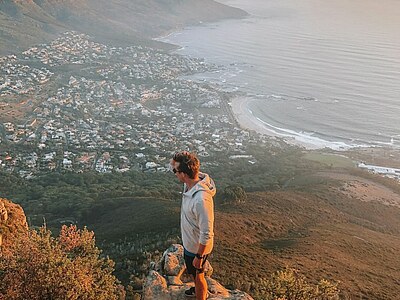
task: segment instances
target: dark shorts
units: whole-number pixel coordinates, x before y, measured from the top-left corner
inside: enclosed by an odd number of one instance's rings
[[[193,265],[193,261],[195,257],[196,256],[190,256],[185,253],[184,254],[184,258],[186,266],[187,273],[193,275],[195,278],[197,273],[198,274],[205,272],[204,271],[204,267],[208,257],[208,255],[205,255],[202,264],[202,268],[200,269],[196,269]]]

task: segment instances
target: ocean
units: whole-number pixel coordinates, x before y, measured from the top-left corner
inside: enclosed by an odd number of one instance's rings
[[[340,149],[363,146],[375,146],[400,147],[400,0],[391,0],[227,0],[219,2],[244,9],[251,15],[243,19],[223,21],[209,24],[203,23],[182,30],[160,39],[181,46],[177,53],[203,58],[208,62],[221,65],[221,71],[195,75],[194,79],[218,83],[226,89],[243,91],[252,99],[247,107],[257,119],[277,135],[293,137],[321,147]]]

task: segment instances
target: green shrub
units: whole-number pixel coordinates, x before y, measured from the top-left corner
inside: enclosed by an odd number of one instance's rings
[[[223,203],[230,203],[228,204],[237,203],[235,204],[247,202],[246,201],[247,199],[247,195],[243,187],[238,185],[229,185],[224,189],[222,197],[223,199]]]
[[[322,279],[317,285],[313,285],[307,282],[305,277],[294,270],[295,269],[286,268],[285,270],[277,271],[268,279],[263,279],[255,298],[270,300],[335,300],[339,299],[339,294],[338,283],[333,284],[326,280]]]

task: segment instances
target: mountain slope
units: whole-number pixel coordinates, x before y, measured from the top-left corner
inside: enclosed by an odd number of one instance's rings
[[[14,53],[26,48],[33,44],[47,41],[55,37],[56,34],[66,29],[63,25],[59,23],[49,14],[31,1],[27,1],[23,3],[15,1],[4,0],[0,2],[0,54],[5,54]]]
[[[251,285],[258,287],[250,294],[255,295],[262,290],[262,278],[277,269],[287,266],[301,271],[310,281],[320,278],[340,281],[340,288],[345,299],[360,297],[364,299],[395,299],[400,293],[398,262],[398,250],[400,246],[400,209],[395,203],[399,203],[399,194],[373,181],[360,177],[349,178],[342,174],[334,174],[341,182],[336,186],[332,184],[311,186],[307,191],[293,190],[250,194],[246,203],[233,207],[226,207],[216,214],[217,230],[217,243],[214,253],[213,262],[219,272],[217,278],[227,286],[236,285],[245,290],[246,279],[251,278]],[[365,195],[363,189],[367,185],[369,191],[377,191],[378,198],[372,193]],[[349,189],[349,185],[358,187],[358,192]],[[241,274],[247,274],[245,278],[240,278]]]
[[[339,288],[344,299],[359,297],[366,299],[395,299],[400,293],[398,262],[398,250],[400,246],[400,207],[399,192],[370,179],[333,172],[323,175],[327,182],[298,188],[289,188],[278,191],[248,193],[247,202],[233,205],[216,205],[215,224],[216,244],[210,261],[215,268],[214,276],[224,285],[231,288],[238,288],[247,292],[258,299],[265,299],[263,292],[265,281],[273,272],[286,266],[296,269],[307,277],[308,281],[314,283],[319,279],[324,278],[332,282],[340,281]],[[103,248],[117,263],[117,268],[142,264],[133,259],[134,255],[130,249],[142,247],[150,252],[153,245],[158,251],[162,246],[163,239],[173,240],[179,233],[179,201],[162,201],[154,199],[128,199],[108,199],[103,206],[95,210],[82,222],[95,231],[99,241],[103,241]],[[365,195],[364,187],[368,187],[369,194]],[[161,220],[155,224],[154,219]]]
[[[103,42],[108,42],[116,44],[131,44],[135,42],[140,42],[146,44],[158,44],[148,39],[186,25],[195,24],[201,21],[214,21],[224,18],[243,17],[246,13],[238,9],[229,7],[211,0],[133,0],[85,0],[81,1],[71,0],[0,0],[0,54],[8,54],[25,49],[34,44],[44,42],[54,38],[60,32],[72,30],[88,34]]]

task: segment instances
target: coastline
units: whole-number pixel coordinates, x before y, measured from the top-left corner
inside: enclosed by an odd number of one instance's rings
[[[173,27],[162,31],[152,37],[149,37],[149,40],[159,43],[163,46],[165,45],[166,50],[172,51],[176,51],[181,48],[180,46],[169,42],[165,41],[170,36],[188,27],[193,26],[199,26],[205,23],[217,23],[225,20],[234,19],[240,19],[245,18],[249,16],[248,12],[242,9],[222,3],[218,1],[213,1],[218,7],[223,8],[227,11],[220,16],[218,16],[205,18],[204,20],[198,20],[189,22],[185,22],[178,25],[178,24]]]
[[[317,145],[300,140],[295,137],[287,135],[281,135],[271,130],[261,121],[256,118],[248,108],[248,104],[255,100],[245,96],[237,96],[228,100],[228,104],[236,121],[241,128],[248,130],[274,138],[275,137],[280,138],[285,142],[290,145],[301,147],[306,151],[317,153],[322,153],[340,155],[348,158],[357,163],[367,162],[382,168],[400,168],[400,149],[384,147],[354,147],[347,149],[341,149],[339,150],[326,147],[318,147]]]
[[[296,146],[302,148],[306,151],[318,151],[348,156],[358,161],[369,161],[387,166],[400,166],[400,160],[397,160],[395,154],[400,154],[400,149],[395,149],[382,145],[375,145],[366,143],[360,144],[354,144],[352,140],[344,142],[340,141],[325,140],[317,135],[302,132],[283,128],[276,128],[272,125],[268,124],[256,116],[249,107],[249,104],[257,100],[238,90],[235,96],[231,94],[224,100],[224,109],[230,110],[230,118],[234,119],[239,127],[268,137],[272,139],[279,139],[289,145]],[[203,24],[203,22],[199,21],[196,23],[178,26],[163,33],[152,39],[163,43],[167,43],[163,40],[188,26],[197,26]],[[205,20],[204,23],[208,23],[220,22],[226,19],[239,19],[249,15],[246,11],[241,10],[244,14],[238,17],[229,16],[218,19],[220,20],[210,21]],[[172,51],[179,50],[179,45],[168,42],[176,47]],[[224,92],[223,85],[218,87]],[[228,7],[232,7],[222,2]],[[378,159],[383,157],[387,159]]]
[[[263,124],[257,120],[255,118],[247,107],[248,103],[253,100],[245,96],[239,97],[241,96],[237,96],[232,98],[228,103],[231,110],[237,122],[241,128],[248,130],[257,132],[257,133],[269,136],[277,136]]]
[[[231,99],[228,104],[237,122],[241,128],[248,130],[271,137],[276,137],[281,138],[288,144],[298,146],[306,149],[307,150],[312,150],[321,149],[321,148],[311,143],[304,141],[297,140],[295,137],[288,135],[278,134],[269,128],[254,116],[248,107],[248,104],[255,100],[248,97],[242,96],[238,96]]]

